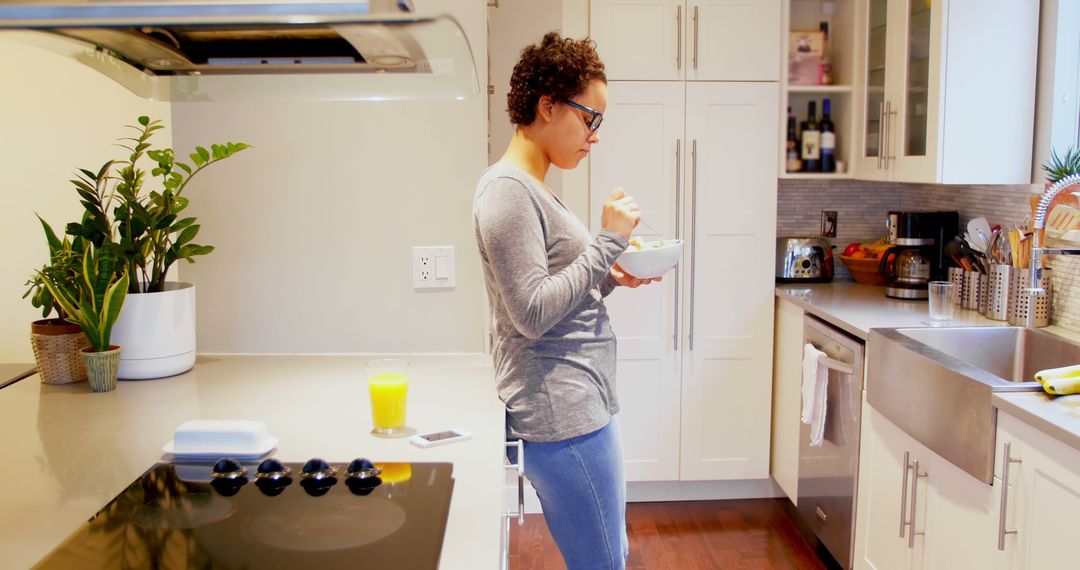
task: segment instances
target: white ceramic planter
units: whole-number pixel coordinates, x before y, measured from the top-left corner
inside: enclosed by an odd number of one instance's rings
[[[110,343],[123,347],[118,375],[121,380],[137,380],[167,377],[185,372],[193,367],[196,355],[196,292],[194,284],[179,282],[166,282],[164,292],[132,294],[127,295],[120,315],[113,329]]]

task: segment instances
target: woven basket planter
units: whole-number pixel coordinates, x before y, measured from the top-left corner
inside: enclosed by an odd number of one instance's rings
[[[79,354],[80,349],[91,346],[79,326],[59,319],[44,319],[31,323],[31,341],[38,373],[43,384],[68,384],[87,380],[87,372],[83,361]]]
[[[81,356],[85,363],[89,382],[93,392],[107,392],[115,390],[117,386],[117,375],[120,363],[121,349],[118,345],[111,345],[109,351],[95,352],[88,347],[80,351]]]

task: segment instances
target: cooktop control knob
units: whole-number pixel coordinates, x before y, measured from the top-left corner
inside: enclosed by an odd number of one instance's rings
[[[211,476],[216,479],[237,479],[246,475],[247,471],[236,459],[230,458],[223,458],[215,463],[212,469]]]
[[[293,481],[290,477],[284,476],[276,479],[266,478],[258,478],[255,482],[256,487],[266,496],[273,497],[280,495]]]
[[[381,474],[382,470],[378,468],[369,460],[365,458],[356,458],[349,465],[346,472],[349,478],[364,479],[375,477]]]
[[[319,480],[331,478],[335,477],[336,471],[327,462],[320,458],[314,458],[307,461],[302,468],[302,476],[306,479],[310,479]]]
[[[291,469],[278,459],[274,458],[269,458],[260,463],[257,469],[256,477],[260,479],[277,480],[288,477],[291,473]]]

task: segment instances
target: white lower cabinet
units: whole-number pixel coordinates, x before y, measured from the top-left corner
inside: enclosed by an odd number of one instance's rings
[[[773,384],[770,474],[792,502],[797,504],[799,467],[799,451],[803,341],[803,310],[794,303],[777,298],[775,313],[775,333],[773,363]]]
[[[1005,568],[1006,559],[996,549],[996,532],[999,519],[1000,483],[990,486],[976,479],[922,445],[864,402],[856,524],[855,569],[932,569],[949,570],[965,568],[992,569]]]
[[[617,382],[627,480],[644,481],[764,479],[768,477],[774,293],[773,271],[777,172],[772,150],[777,143],[778,86],[774,83],[703,83],[611,81],[601,143],[593,148],[590,163],[590,202],[595,232],[603,203],[614,187],[621,186],[640,204],[644,222],[636,231],[647,240],[676,237],[686,240],[681,264],[659,283],[634,290],[618,289],[605,301],[619,342]]]
[[[1010,484],[1006,505],[1006,530],[1017,532],[1005,534],[1004,551],[998,552],[1001,564],[994,568],[1043,570],[1074,569],[1080,566],[1080,555],[1075,547],[1080,528],[1080,452],[1010,415],[999,411],[995,475],[1003,479],[1002,464],[1005,443],[1010,443],[1010,457],[1018,461],[1010,464],[1007,476]]]

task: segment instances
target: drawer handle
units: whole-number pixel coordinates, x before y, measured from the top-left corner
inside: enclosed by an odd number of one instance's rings
[[[1009,534],[1017,534],[1019,530],[1013,529],[1006,530],[1006,520],[1008,497],[1008,490],[1010,475],[1010,463],[1021,463],[1021,459],[1015,459],[1011,457],[1011,442],[1007,441],[1003,445],[1003,454],[1000,503],[999,525],[998,534],[998,543],[997,548],[1000,552],[1005,550],[1005,536]]]
[[[524,500],[524,467],[525,455],[523,441],[521,439],[511,442],[504,442],[507,448],[517,447],[517,463],[504,465],[505,470],[517,470],[518,490],[518,509],[517,513],[507,512],[505,516],[517,516],[519,526],[523,526],[525,521]]]

